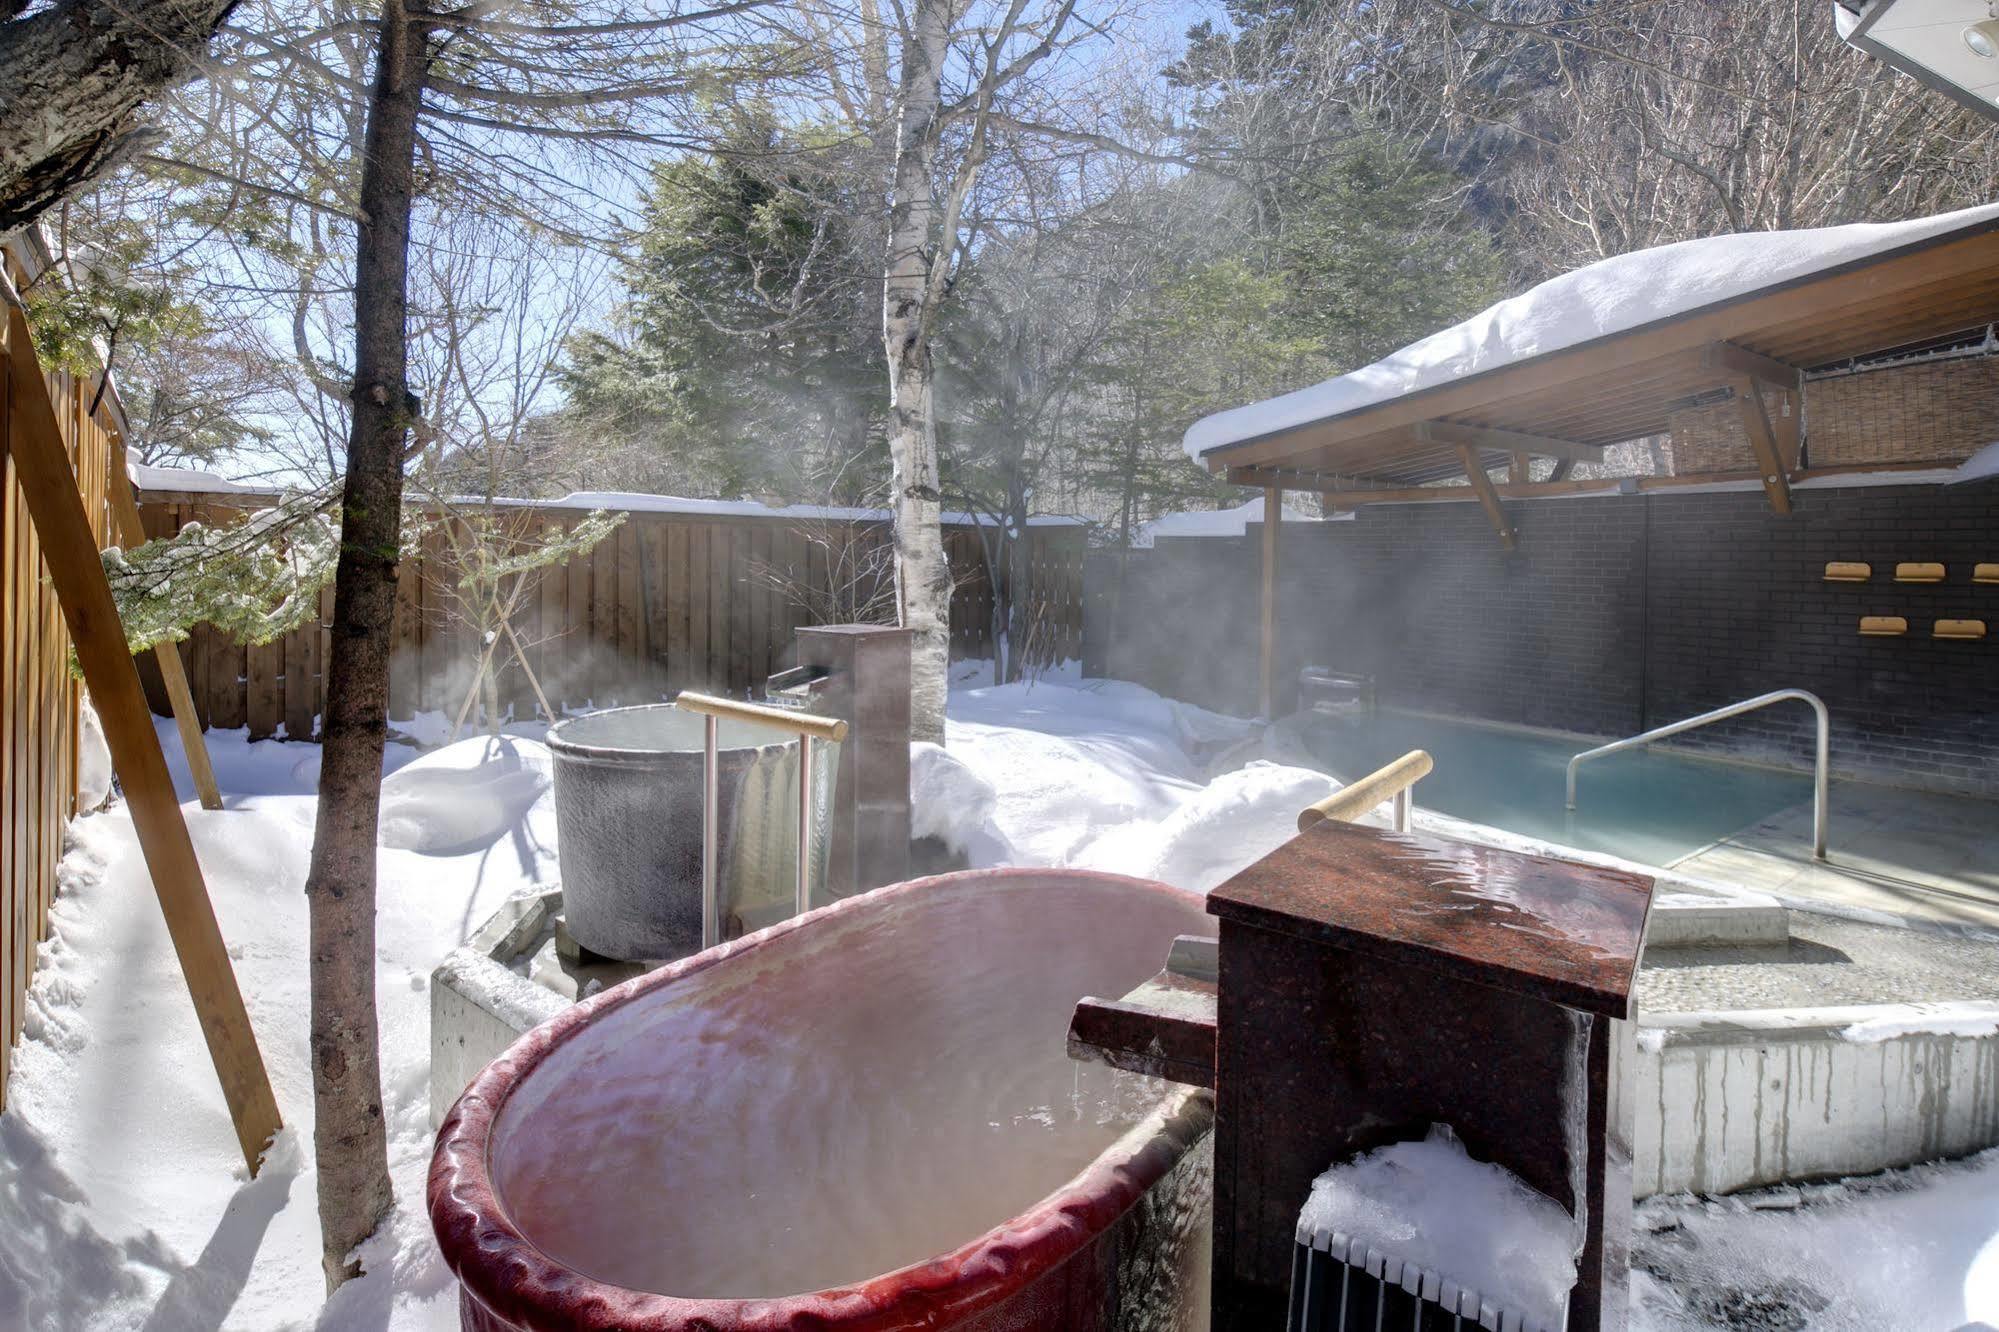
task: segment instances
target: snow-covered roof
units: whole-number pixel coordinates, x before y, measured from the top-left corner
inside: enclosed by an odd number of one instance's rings
[[[184,493],[266,495],[277,493],[270,487],[247,484],[225,478],[216,473],[203,470],[132,463],[126,468],[133,488],[142,491]]]
[[[502,506],[562,510],[625,512],[782,519],[794,521],[889,522],[893,516],[887,509],[810,505],[770,506],[759,501],[704,499],[631,492],[573,492],[558,499],[500,498],[492,501]],[[134,487],[140,491],[268,496],[277,493],[273,488],[235,482],[208,471],[134,464],[127,468]],[[1028,518],[1029,527],[1086,527],[1084,519],[1057,515],[1041,515]],[[960,526],[983,525],[992,520],[959,511],[942,514],[944,524]],[[486,503],[482,497],[455,497],[453,502],[469,505]]]
[[[1264,500],[1257,498],[1227,509],[1170,513],[1142,524],[1134,538],[1133,545],[1140,548],[1151,547],[1157,538],[1218,537],[1242,537],[1251,523],[1262,523]],[[1312,516],[1286,503],[1282,511],[1282,520],[1286,522],[1315,521]]]
[[[1847,225],[1807,230],[1739,233],[1661,246],[1603,260],[1549,280],[1356,371],[1304,389],[1203,417],[1185,431],[1184,448],[1197,462],[1211,450],[1355,412],[1422,391],[1687,314],[1999,218],[1999,203],[1895,223]]]

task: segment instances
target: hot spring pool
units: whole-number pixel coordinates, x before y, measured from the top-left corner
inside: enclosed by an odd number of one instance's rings
[[[1386,710],[1372,718],[1339,719],[1306,718],[1302,735],[1318,762],[1342,782],[1356,779],[1412,749],[1426,749],[1435,761],[1435,770],[1415,787],[1416,806],[1532,838],[1662,867],[1812,796],[1810,775],[1642,749],[1592,760],[1578,771],[1578,810],[1565,810],[1565,772],[1569,758],[1594,744],[1588,740]]]

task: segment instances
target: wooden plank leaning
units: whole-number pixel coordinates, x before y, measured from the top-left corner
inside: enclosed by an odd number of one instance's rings
[[[7,445],[86,683],[95,702],[143,853],[249,1170],[254,1174],[266,1145],[281,1126],[279,1111],[172,784],[135,665],[129,651],[22,311],[9,307],[6,365],[11,405]]]

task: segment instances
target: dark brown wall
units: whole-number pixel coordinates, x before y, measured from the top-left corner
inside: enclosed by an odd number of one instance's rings
[[[1608,736],[1626,735],[1760,692],[1795,685],[1821,694],[1832,712],[1835,771],[1927,787],[1999,796],[1999,587],[1971,584],[1972,564],[1999,560],[1999,482],[1796,490],[1793,515],[1772,515],[1760,492],[1675,493],[1508,502],[1520,535],[1516,552],[1502,552],[1477,505],[1446,504],[1363,507],[1352,521],[1287,525],[1282,535],[1280,682],[1287,686],[1307,661],[1375,675],[1384,703]],[[1132,561],[1114,640],[1107,631],[1109,562],[1091,569],[1090,661],[1098,669],[1204,705],[1245,713],[1255,706],[1257,528],[1245,539],[1168,542]],[[1808,761],[1809,712],[1785,707],[1681,738],[1762,758]],[[1935,641],[1928,634],[1935,618],[1984,618],[1995,634],[1980,642]],[[1945,562],[1949,579],[1935,587],[1893,583],[1893,565],[1914,559]],[[1908,638],[1862,639],[1856,631],[1861,614],[1905,615]],[[1869,584],[1826,584],[1821,575],[1830,560],[1867,560],[1876,571]]]

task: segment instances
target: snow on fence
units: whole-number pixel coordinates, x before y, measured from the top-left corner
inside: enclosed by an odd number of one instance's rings
[[[46,936],[46,913],[55,893],[56,866],[62,854],[63,827],[76,811],[80,687],[69,672],[70,639],[9,457],[0,473],[0,1037],[0,1100],[15,1043],[23,1028],[26,991],[38,943]],[[88,418],[92,386],[60,371],[46,376],[92,531],[102,544],[110,525],[107,490],[116,438],[101,409],[95,419]],[[10,431],[9,406],[15,395],[11,376],[34,362],[34,348],[10,349],[0,359],[0,435]],[[10,263],[10,277],[24,287],[25,274]]]
[[[885,514],[867,510],[767,509],[757,505],[607,495],[574,497],[570,503],[509,504],[504,512],[531,523],[570,525],[596,506],[629,514],[623,525],[593,550],[539,573],[513,623],[531,667],[557,709],[655,700],[687,687],[741,697],[785,665],[797,627],[851,616],[856,604],[886,611],[891,533]],[[246,646],[202,625],[180,648],[204,725],[247,729],[252,737],[311,735],[322,708],[331,588],[322,593],[320,622],[265,645]],[[391,718],[402,722],[421,712],[458,713],[482,646],[457,610],[455,569],[443,536],[432,534],[418,559],[403,561],[391,679]],[[1085,527],[1071,521],[1038,521],[1029,527],[1034,659],[1059,662],[1080,655]],[[994,597],[976,526],[967,520],[946,524],[946,549],[956,584],[951,607],[952,654],[958,660],[992,656]],[[268,491],[164,488],[160,471],[135,476],[148,535],[168,536],[189,522],[229,523],[274,499]],[[501,703],[523,718],[537,710],[530,682],[510,660],[498,679]],[[167,709],[155,672],[141,664],[156,711]]]

